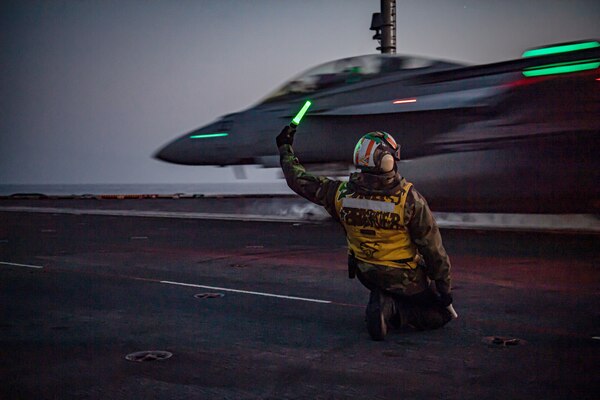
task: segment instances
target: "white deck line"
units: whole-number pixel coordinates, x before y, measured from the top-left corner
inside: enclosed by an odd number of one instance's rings
[[[26,264],[13,263],[9,262],[4,262],[0,261],[0,264],[4,265],[15,266],[30,268],[41,269],[45,268],[43,266],[39,266]]]
[[[184,283],[169,281],[160,281],[160,283],[180,286],[201,288],[205,289],[222,291],[255,295],[269,297],[280,298],[299,301],[312,302],[326,304],[331,304],[331,301],[307,298],[292,296],[280,295],[276,294],[259,292],[217,287],[203,285]]]
[[[509,214],[481,213],[456,213],[434,212],[436,220],[440,228],[455,229],[531,231],[552,231],[578,233],[600,233],[600,220],[598,216],[590,214]],[[90,209],[81,209],[46,207],[0,206],[0,212],[21,212],[84,215],[166,218],[195,219],[247,221],[310,223],[319,223],[323,221],[320,215],[315,220],[296,213],[292,215],[221,213],[183,212],[173,211],[110,210]]]
[[[434,215],[440,228],[475,229],[518,230],[525,231],[529,230],[538,231],[552,231],[582,233],[600,233],[600,220],[597,216],[590,214],[526,214],[494,213],[452,213],[434,212]]]
[[[247,221],[286,222],[293,222],[314,223],[318,221],[307,219],[303,219],[293,215],[288,216],[284,215],[267,215],[249,214],[227,213],[208,213],[194,212],[172,211],[152,211],[130,210],[73,209],[69,208],[34,207],[0,207],[0,211],[11,212],[50,213],[62,214],[83,215],[119,216],[132,217],[170,218],[189,219],[201,219],[224,220]]]

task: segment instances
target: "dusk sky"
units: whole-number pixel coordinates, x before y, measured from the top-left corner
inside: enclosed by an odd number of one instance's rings
[[[377,52],[369,27],[372,13],[379,11],[380,0],[212,0],[71,0],[3,0],[0,4],[0,184],[79,183],[169,183],[212,182],[234,179],[231,168],[176,166],[155,160],[150,156],[165,143],[224,114],[248,108],[291,77],[315,65],[339,58]],[[524,49],[551,43],[600,38],[600,1],[525,0],[424,0],[398,1],[397,52],[471,63],[484,63],[519,58]],[[249,170],[250,179],[268,179],[272,174],[260,169]]]

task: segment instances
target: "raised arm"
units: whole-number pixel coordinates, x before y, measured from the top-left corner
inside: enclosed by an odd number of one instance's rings
[[[295,192],[301,196],[314,203],[325,207],[329,214],[337,220],[338,218],[335,208],[335,197],[340,181],[333,180],[326,177],[313,175],[307,172],[293,152],[292,144],[295,132],[295,128],[286,125],[277,137],[276,141],[280,155],[280,163],[288,186]]]

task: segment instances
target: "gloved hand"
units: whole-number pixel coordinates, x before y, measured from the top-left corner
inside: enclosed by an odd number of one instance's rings
[[[283,146],[281,145],[287,144],[292,145],[293,143],[294,135],[296,131],[296,128],[286,125],[282,130],[278,136],[276,138],[276,142],[278,147]]]
[[[444,307],[448,307],[453,302],[453,298],[451,294],[449,293],[441,293],[439,299],[439,303]]]

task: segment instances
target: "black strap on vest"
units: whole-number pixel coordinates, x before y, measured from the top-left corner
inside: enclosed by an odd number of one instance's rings
[[[357,262],[357,260],[354,255],[351,251],[348,255],[348,275],[349,279],[354,279],[356,276],[356,271],[358,267]]]
[[[358,265],[358,261],[356,257],[354,255],[352,251],[348,253],[348,275],[349,279],[353,279],[356,277],[357,273]],[[415,257],[410,257],[412,258],[408,258],[396,260],[390,260],[393,262],[400,264],[407,264],[415,260]]]
[[[403,264],[408,263],[414,261],[414,257],[409,257],[411,258],[407,258],[398,260],[391,260],[391,261],[396,263]]]

